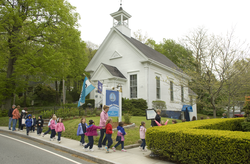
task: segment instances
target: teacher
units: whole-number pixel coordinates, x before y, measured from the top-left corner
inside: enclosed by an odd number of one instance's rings
[[[100,121],[99,126],[100,126],[104,128],[105,128],[106,122],[106,121],[108,118],[108,116],[109,106],[105,105],[103,106],[103,110],[100,115]],[[100,132],[101,133],[100,136],[98,146],[99,149],[103,149],[106,145],[107,137],[106,139],[106,135],[105,137],[104,136],[104,134],[106,134],[106,129],[101,129]],[[104,138],[104,139],[103,140],[103,136]]]

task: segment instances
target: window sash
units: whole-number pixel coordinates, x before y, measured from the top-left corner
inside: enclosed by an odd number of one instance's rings
[[[181,102],[184,102],[184,93],[183,86],[181,86]]]
[[[136,74],[134,75],[130,75],[130,98],[137,98],[137,75]]]
[[[160,77],[156,77],[156,95],[157,99],[160,99]]]
[[[173,88],[173,83],[174,82],[170,81],[170,97],[171,101],[174,101]]]

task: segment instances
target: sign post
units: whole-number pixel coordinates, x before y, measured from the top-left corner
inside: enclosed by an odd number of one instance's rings
[[[111,117],[119,117],[119,122],[123,121],[122,120],[122,102],[121,93],[117,90],[107,89],[109,88],[103,87],[103,92],[104,96],[103,101],[103,106],[104,104],[109,106],[108,116]]]

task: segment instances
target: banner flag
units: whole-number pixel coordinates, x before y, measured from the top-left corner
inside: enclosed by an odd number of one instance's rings
[[[78,107],[82,106],[85,102],[85,98],[91,91],[95,89],[95,88],[90,82],[86,76],[85,77],[83,84],[82,89],[78,103]]]
[[[99,80],[98,83],[98,93],[100,93],[101,95],[102,91],[103,85]]]

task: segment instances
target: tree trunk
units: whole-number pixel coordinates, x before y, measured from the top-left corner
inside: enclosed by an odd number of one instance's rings
[[[215,102],[213,97],[211,97],[211,102],[213,109],[213,117],[216,118],[216,109]]]

